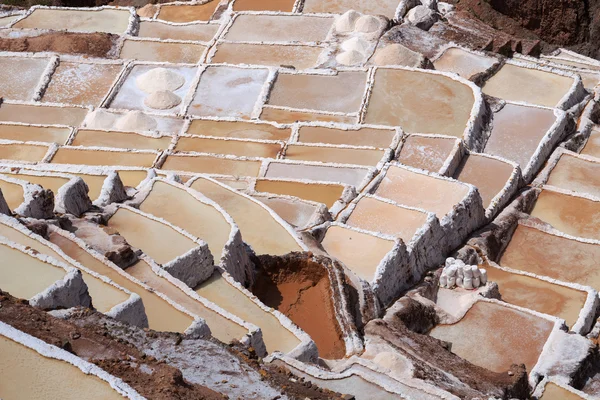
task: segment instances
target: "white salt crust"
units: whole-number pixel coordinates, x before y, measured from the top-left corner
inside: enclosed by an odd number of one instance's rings
[[[92,375],[108,383],[113,389],[126,398],[134,400],[143,400],[143,397],[121,379],[109,374],[97,366],[82,359],[58,347],[48,344],[45,342],[16,329],[11,326],[0,321],[0,335],[16,342],[32,350],[45,357],[63,361],[76,367],[82,371],[85,375]]]
[[[298,232],[302,232],[308,230],[325,222],[333,220],[326,205],[325,204],[299,198],[294,196],[250,191],[246,190],[245,193],[258,200],[263,203],[268,203],[268,200],[275,199],[297,204],[301,204],[312,207],[313,211],[310,216],[306,218],[307,220],[305,224],[300,226],[295,226],[295,228]]]

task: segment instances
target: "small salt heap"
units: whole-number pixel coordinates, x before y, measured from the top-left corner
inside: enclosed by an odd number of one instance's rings
[[[347,33],[353,31],[357,20],[361,17],[361,14],[354,10],[349,10],[343,14],[336,20],[335,24],[335,28],[337,32],[342,33]]]
[[[181,87],[185,84],[185,78],[176,72],[165,68],[154,68],[139,76],[136,80],[137,86],[143,91],[150,94],[144,100],[145,105],[150,108],[163,110],[173,108],[181,103],[181,98],[173,92]]]
[[[446,259],[445,266],[440,277],[439,285],[445,288],[452,289],[455,287],[460,287],[466,289],[476,289],[487,284],[487,271],[484,269],[480,269],[475,265],[467,265],[461,260],[450,257]]]
[[[152,93],[144,99],[144,104],[150,108],[163,110],[173,108],[181,103],[181,98],[174,93],[170,91],[166,90],[161,90]]]
[[[157,123],[155,119],[147,115],[140,111],[130,111],[116,121],[116,128],[120,130],[137,132],[138,131],[148,131],[153,130],[157,127]]]
[[[116,118],[114,114],[110,113],[103,109],[97,109],[92,112],[88,114],[85,118],[83,122],[83,126],[92,129],[99,129],[110,130],[113,126],[113,124]]]

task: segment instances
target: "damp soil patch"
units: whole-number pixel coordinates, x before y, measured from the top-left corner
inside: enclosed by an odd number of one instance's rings
[[[53,32],[33,37],[0,38],[0,50],[14,52],[53,52],[65,54],[78,54],[102,58],[109,58],[109,52],[113,47],[119,35],[104,33],[81,33]]]
[[[330,282],[327,269],[322,265],[303,253],[291,253],[282,257],[260,256],[257,269],[257,275],[251,291],[265,304],[277,310],[289,317],[293,322],[310,335],[317,345],[321,357],[329,359],[336,359],[343,358],[345,354],[345,346],[341,330],[336,319],[332,298]]]

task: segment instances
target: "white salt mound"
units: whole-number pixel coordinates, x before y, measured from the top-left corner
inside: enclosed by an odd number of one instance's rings
[[[362,53],[355,50],[346,51],[337,55],[335,60],[340,64],[349,66],[350,65],[356,65],[354,64],[362,63],[364,59],[364,55]]]
[[[356,22],[362,15],[354,10],[350,10],[338,17],[335,23],[335,28],[337,32],[341,33],[345,33],[353,31],[355,26]]]
[[[181,98],[173,92],[166,90],[161,90],[152,93],[144,99],[144,103],[147,107],[155,109],[163,110],[173,108],[181,103]]]
[[[113,127],[116,117],[114,114],[110,113],[103,109],[97,109],[86,116],[83,123],[83,126],[92,129],[100,129],[109,130]]]
[[[367,51],[369,47],[369,43],[365,40],[358,37],[354,37],[345,41],[341,44],[341,48],[346,51],[357,51],[363,54]]]
[[[380,20],[376,17],[368,15],[363,15],[356,21],[354,29],[356,32],[367,33],[373,33],[379,30],[381,24]]]
[[[147,93],[153,93],[153,92],[166,90],[171,91],[175,91],[185,84],[185,78],[180,74],[169,69],[159,67],[148,71],[137,78],[136,81],[138,88]]]
[[[147,115],[140,111],[130,111],[124,115],[117,121],[116,126],[117,129],[125,131],[147,131],[154,130],[157,125],[156,121],[151,117]]]

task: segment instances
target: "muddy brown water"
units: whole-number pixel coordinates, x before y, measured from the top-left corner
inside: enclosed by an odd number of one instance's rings
[[[187,131],[188,134],[231,138],[252,139],[275,140],[288,140],[292,131],[288,128],[278,128],[268,124],[258,124],[249,122],[237,121],[233,122],[225,121],[197,120],[192,120]]]
[[[2,124],[0,127],[0,139],[20,141],[31,141],[53,143],[64,145],[70,134],[70,128],[43,127],[16,125],[6,125]]]
[[[91,130],[84,129],[77,132],[71,145],[76,146],[89,146],[108,147],[129,149],[152,150],[163,150],[169,147],[172,140],[172,136],[167,136],[156,138],[133,133],[129,133],[109,131]]]
[[[600,163],[591,161],[565,154],[563,154],[552,171],[547,182],[550,185],[569,190],[585,194],[589,194],[600,198]]]
[[[313,217],[318,213],[318,206],[305,202],[299,201],[295,199],[282,198],[270,196],[254,196],[252,197],[264,204],[271,209],[285,221],[293,226],[301,229],[305,227],[313,221]]]
[[[101,380],[95,376],[86,374],[78,368],[63,361],[43,356],[35,351],[0,335],[0,374],[5,384],[0,384],[0,396],[6,399],[18,399],[41,400],[52,399],[76,400],[81,399],[84,392],[86,399],[95,400],[120,400],[124,398],[106,382]]]
[[[44,158],[48,151],[48,147],[40,145],[38,145],[12,143],[10,144],[3,144],[0,147],[0,160],[7,160],[31,162],[39,162]]]
[[[35,105],[16,104],[4,103],[0,105],[0,120],[5,121],[26,123],[33,124],[56,124],[72,126],[79,126],[87,114],[88,110],[84,108],[74,107],[34,106]]]
[[[474,154],[465,157],[455,173],[454,178],[462,182],[469,183],[477,187],[482,198],[484,208],[488,208],[491,204],[492,200],[502,191],[507,184],[513,172],[513,166],[502,161],[487,157]]]
[[[475,54],[466,51],[459,48],[449,48],[444,52],[442,56],[437,59],[433,62],[436,70],[438,70],[456,73],[462,77],[468,79],[476,74],[484,72],[497,62],[496,59]]]
[[[386,148],[391,146],[395,133],[393,130],[366,128],[361,128],[357,130],[346,130],[324,127],[303,126],[299,128],[298,141],[302,143],[319,143],[339,145],[371,146],[381,148]]]
[[[539,195],[531,214],[533,216],[547,222],[560,231],[576,237],[582,237],[591,239],[600,240],[600,202],[586,199],[582,197],[572,196],[548,190],[543,190]]]
[[[271,121],[286,124],[305,121],[334,122],[349,124],[356,124],[359,117],[355,116],[325,114],[299,111],[294,111],[266,106],[265,105],[259,118],[266,121]]]
[[[475,100],[472,89],[466,85],[443,75],[435,75],[423,72],[393,69],[379,68],[375,75],[375,80],[364,123],[380,125],[399,126],[407,133],[426,133],[447,135],[462,138],[472,111]]]
[[[237,0],[234,2],[233,9],[235,11],[271,11],[292,12],[296,0]]]
[[[322,203],[331,208],[335,202],[341,198],[345,186],[340,185],[316,183],[308,183],[292,181],[278,181],[272,180],[260,179],[256,181],[255,188],[256,192],[262,192],[285,195],[294,196],[306,200]]]
[[[211,0],[203,4],[191,5],[167,5],[161,6],[161,8],[157,18],[161,20],[179,23],[183,23],[195,21],[209,21],[220,2],[217,0]]]
[[[269,45],[238,43],[220,43],[217,48],[217,52],[210,62],[214,63],[247,64],[277,66],[293,66],[295,69],[300,70],[315,67],[320,53],[324,50],[320,47],[297,45],[279,45],[273,44]]]
[[[397,159],[401,163],[413,167],[435,172],[439,172],[447,159],[450,155],[456,143],[455,139],[448,138],[417,136],[412,135],[407,137],[402,147],[400,154]]]
[[[198,44],[186,43],[157,42],[151,41],[126,40],[125,41],[120,54],[120,58],[125,59],[130,59],[144,61],[166,62],[173,63],[187,63],[194,64],[198,62],[206,48],[206,46]]]
[[[385,153],[383,150],[367,149],[335,148],[331,147],[311,146],[304,146],[291,144],[286,148],[285,157],[287,159],[306,161],[314,161],[327,163],[348,164],[371,166],[375,166],[382,160]]]
[[[211,40],[215,35],[219,28],[219,24],[204,24],[182,25],[172,25],[164,23],[160,21],[141,21],[138,36],[142,37],[163,39],[200,41],[207,42]]]
[[[105,151],[90,150],[77,148],[59,148],[52,158],[51,163],[58,164],[73,164],[99,166],[138,166],[148,168],[152,166],[156,157],[156,153],[137,153],[127,152]]]
[[[207,138],[193,137],[180,137],[174,150],[186,152],[198,152],[222,154],[226,154],[238,156],[272,158],[276,158],[279,153],[282,149],[282,145],[278,143],[261,143],[244,141],[230,140],[223,140]]]
[[[163,170],[181,171],[188,172],[193,172],[209,174],[216,174],[238,176],[257,176],[260,170],[261,162],[252,160],[232,159],[221,158],[214,156],[187,156],[169,155],[161,168]]]
[[[332,17],[308,16],[304,15],[240,15],[235,20],[233,24],[225,36],[225,39],[232,41],[259,42],[299,42],[303,43],[324,41],[329,31],[334,20]]]
[[[549,381],[545,386],[544,391],[539,400],[579,400],[583,399],[582,397]]]
[[[9,182],[4,180],[0,180],[0,188],[2,191],[3,196],[10,209],[13,211],[20,205],[24,202],[24,190],[23,186],[17,183]]]
[[[41,186],[45,189],[50,189],[56,195],[58,189],[68,182],[70,178],[66,178],[54,176],[43,176],[31,175],[23,172],[14,174],[10,173],[4,174],[7,176],[12,177],[26,181],[33,184],[37,184]],[[4,182],[0,180],[0,186],[1,188]]]
[[[600,127],[595,127],[597,128],[592,129],[591,133],[587,142],[581,152],[583,154],[591,156],[600,158]]]
[[[324,165],[289,164],[285,163],[271,162],[265,174],[265,178],[286,179],[305,179],[322,182],[328,182],[339,183],[358,187],[363,181],[367,175],[368,170],[360,168]]]
[[[343,358],[345,354],[345,346],[340,328],[335,317],[335,312],[331,297],[331,289],[327,271],[322,265],[308,260],[298,260],[282,258],[260,268],[252,291],[265,304],[278,310],[289,317],[296,324],[312,337],[318,348],[320,357],[328,359],[336,359]]]
[[[431,331],[430,335],[438,339],[452,343],[452,352],[474,364],[498,373],[505,372],[514,364],[524,363],[529,372],[534,367],[553,328],[554,324],[549,320],[493,303],[479,301],[473,305],[467,313],[458,323],[451,325],[438,325]]]

